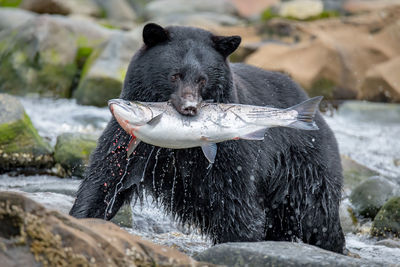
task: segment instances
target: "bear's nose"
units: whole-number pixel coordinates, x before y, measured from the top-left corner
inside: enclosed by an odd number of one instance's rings
[[[181,113],[185,114],[183,115],[193,116],[197,115],[197,107],[193,106],[188,106],[183,108]]]

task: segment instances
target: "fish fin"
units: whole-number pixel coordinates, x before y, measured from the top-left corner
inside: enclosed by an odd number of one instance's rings
[[[160,114],[154,117],[149,121],[146,123],[152,126],[156,126],[160,121],[162,117],[163,113]]]
[[[210,163],[214,163],[215,157],[216,157],[217,149],[217,145],[214,143],[207,143],[201,146],[201,147],[204,154],[207,159]]]
[[[249,140],[264,140],[265,130],[267,129],[263,128],[265,129],[258,130],[248,134],[241,136],[240,135],[240,139]]]
[[[132,136],[132,137],[128,145],[127,151],[127,155],[128,159],[129,157],[134,151],[137,146],[140,142],[140,140],[135,137]]]
[[[293,110],[297,111],[298,114],[295,122],[291,123],[288,127],[305,130],[317,130],[319,129],[314,120],[315,115],[318,109],[320,102],[321,101],[323,97],[322,96],[319,96],[312,98],[305,101],[299,104],[289,108],[286,110]]]

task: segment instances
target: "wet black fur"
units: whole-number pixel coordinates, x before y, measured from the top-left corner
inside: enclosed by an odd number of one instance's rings
[[[342,170],[336,141],[331,131],[319,113],[315,119],[320,131],[307,131],[285,128],[272,128],[267,130],[264,141],[248,141],[242,140],[219,143],[215,164],[208,170],[208,163],[200,148],[177,150],[156,147],[141,143],[127,166],[126,146],[130,138],[112,118],[99,140],[98,145],[91,157],[91,161],[84,180],[79,189],[76,200],[69,214],[80,218],[85,217],[112,218],[123,203],[131,200],[133,195],[144,190],[155,197],[161,205],[181,222],[200,228],[203,233],[209,235],[215,243],[234,241],[283,240],[299,240],[330,250],[343,253],[344,239],[339,220],[338,210],[342,184]],[[266,71],[243,64],[230,64],[225,57],[225,52],[233,48],[228,39],[224,41],[228,44],[225,50],[215,43],[221,38],[216,38],[209,32],[194,28],[182,27],[168,27],[164,36],[153,38],[136,53],[129,67],[121,95],[123,99],[143,101],[168,101],[174,90],[169,81],[169,76],[183,67],[198,66],[208,77],[206,88],[202,93],[203,99],[213,99],[218,102],[263,105],[285,108],[299,103],[308,98],[302,89],[285,75]],[[118,189],[113,207],[105,216],[107,205],[112,199]],[[127,173],[118,184],[126,169]],[[137,186],[143,177],[142,186]]]

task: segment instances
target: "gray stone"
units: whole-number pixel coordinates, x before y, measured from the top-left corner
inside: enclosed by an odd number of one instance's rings
[[[342,229],[345,234],[355,232],[356,230],[357,223],[357,219],[355,217],[352,209],[348,202],[347,198],[346,201],[342,201],[339,208],[339,213],[340,221],[342,228]]]
[[[17,27],[25,23],[31,19],[37,16],[35,13],[28,11],[15,8],[0,8],[0,31],[9,29]]]
[[[198,255],[194,256],[195,260],[230,266],[246,266],[250,267],[273,266],[277,267],[298,266],[357,266],[384,266],[384,264],[367,260],[358,259],[327,251],[317,247],[306,244],[298,243],[269,241],[267,242],[243,243],[229,243],[218,245],[206,250]]]
[[[79,104],[101,106],[106,106],[108,100],[119,96],[128,66],[132,56],[141,45],[142,44],[141,37],[134,33],[117,33],[112,36],[109,41],[94,50],[85,64],[82,73],[82,77],[78,86],[78,89],[74,92],[74,96]]]
[[[210,12],[220,14],[224,14],[235,15],[237,12],[234,6],[230,1],[226,0],[207,0],[203,1],[191,0],[157,0],[149,3],[145,8],[145,17],[149,20],[156,20],[162,17],[168,16],[172,14],[195,14],[201,12]]]
[[[375,243],[375,245],[385,246],[391,248],[400,248],[400,241],[398,240],[388,239],[385,239],[381,240]]]
[[[116,25],[116,26],[120,25],[121,26],[128,25],[136,20],[137,17],[135,12],[126,0],[95,0],[103,10],[103,17],[110,21],[110,23]]]
[[[14,170],[17,168],[46,168],[52,165],[53,161],[51,148],[39,135],[18,99],[12,96],[5,94],[0,94],[0,173],[6,171]]]
[[[388,180],[382,177],[376,176],[369,178],[362,183],[354,189],[350,196],[350,200],[354,208],[354,212],[358,215],[370,218],[374,218],[377,214],[379,210],[385,203],[390,198],[399,194],[399,186]]]
[[[125,227],[132,228],[133,222],[133,214],[131,204],[130,206],[130,203],[122,206],[116,214],[111,221],[122,227]]]

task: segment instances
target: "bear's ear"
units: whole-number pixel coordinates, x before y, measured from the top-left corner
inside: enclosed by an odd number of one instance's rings
[[[216,50],[221,53],[224,57],[227,57],[237,49],[240,44],[241,40],[241,36],[231,36],[227,37],[221,36],[214,36],[213,35],[212,40],[214,43]]]
[[[143,33],[143,40],[145,44],[147,47],[151,47],[163,42],[169,40],[169,36],[167,31],[164,28],[157,24],[153,23],[149,23],[144,26]]]

